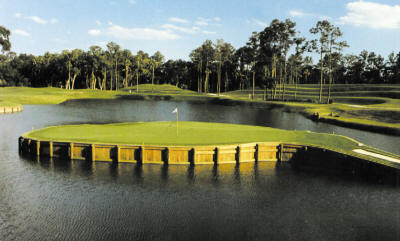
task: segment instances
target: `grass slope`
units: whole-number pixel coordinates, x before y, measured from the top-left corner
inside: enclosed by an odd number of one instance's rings
[[[294,85],[287,85],[285,97],[287,101],[273,101],[273,103],[287,107],[290,110],[299,111],[306,115],[312,115],[315,111],[320,114],[321,120],[353,127],[357,125],[361,126],[366,129],[375,130],[385,128],[389,130],[384,132],[396,131],[400,133],[400,85],[371,85],[367,84],[349,85],[333,85],[331,95],[334,103],[329,105],[313,103],[319,98],[319,85],[303,85],[297,86],[297,92]],[[225,93],[226,97],[242,100],[248,100],[249,94],[253,91],[252,90],[234,91]],[[255,101],[262,101],[264,90],[258,89],[255,92]],[[323,99],[326,100],[327,91],[325,88],[323,94]],[[296,91],[296,102],[293,96]]]
[[[111,99],[123,96],[129,96],[138,94],[143,95],[163,95],[186,96],[197,94],[195,92],[181,89],[171,85],[154,85],[154,91],[152,92],[150,84],[139,85],[139,92],[136,94],[136,88],[134,87],[127,89],[122,89],[119,91],[104,91],[87,89],[69,90],[48,87],[46,88],[13,87],[4,87],[0,88],[0,101],[4,101],[20,104],[58,104],[71,99]],[[0,106],[2,106],[2,102],[0,102]]]
[[[266,127],[231,124],[200,122],[179,122],[178,136],[176,130],[176,122],[138,122],[136,123],[129,123],[98,125],[85,124],[83,125],[70,125],[50,127],[27,133],[24,136],[35,139],[46,141],[55,141],[120,144],[148,145],[182,146],[205,145],[212,145],[235,144],[257,142],[280,142],[304,144],[316,145],[333,149],[338,149],[348,151],[358,147],[358,143],[348,138],[336,135],[315,133],[304,131],[290,131]]]

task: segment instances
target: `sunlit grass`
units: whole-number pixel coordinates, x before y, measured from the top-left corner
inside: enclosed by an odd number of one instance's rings
[[[129,123],[98,125],[70,125],[50,127],[28,133],[24,136],[31,138],[47,141],[59,141],[116,144],[149,145],[185,146],[202,145],[213,145],[234,144],[258,142],[276,142],[293,143],[315,145],[328,148],[350,151],[358,146],[358,143],[348,138],[336,135],[328,134],[314,133],[306,131],[290,131],[266,127],[218,123],[198,122],[179,122],[177,127],[176,122],[140,122],[136,123]]]
[[[135,87],[128,89],[122,89],[118,91],[107,91],[84,89],[72,90],[68,90],[57,88],[40,88],[18,87],[4,87],[0,89],[0,106],[3,106],[2,103],[10,102],[18,104],[58,104],[71,99],[111,99],[121,97],[121,96],[136,95]],[[181,89],[171,85],[154,85],[154,92],[151,91],[151,85],[147,84],[139,86],[139,94],[141,95],[145,94],[164,95],[194,95],[196,92]]]

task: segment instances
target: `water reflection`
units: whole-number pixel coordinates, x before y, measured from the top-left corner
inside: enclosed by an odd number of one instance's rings
[[[92,177],[96,179],[108,179],[114,181],[129,183],[137,183],[137,181],[148,181],[152,182],[157,180],[161,183],[176,183],[186,179],[187,181],[182,183],[195,185],[197,183],[206,181],[211,184],[216,185],[228,181],[233,184],[240,186],[242,178],[256,180],[260,178],[260,166],[262,169],[264,177],[272,177],[278,172],[291,172],[292,168],[288,164],[283,167],[282,164],[271,162],[231,164],[209,165],[174,165],[146,164],[106,162],[93,162],[85,160],[69,160],[41,157],[21,157],[21,160],[32,165],[36,165],[41,168],[50,172],[57,173],[67,173],[73,176]]]
[[[195,172],[195,165],[190,164],[192,165],[188,165],[187,170],[187,179],[189,184],[193,184],[194,183],[196,179]]]

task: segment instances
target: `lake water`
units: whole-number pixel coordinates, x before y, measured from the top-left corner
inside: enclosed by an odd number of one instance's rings
[[[245,105],[235,106],[224,106],[208,103],[160,101],[105,100],[71,101],[61,105],[25,106],[22,113],[0,116],[0,232],[0,241],[17,240],[400,240],[400,182],[391,185],[365,181],[337,174],[293,170],[289,164],[278,165],[269,163],[212,166],[198,165],[193,167],[172,165],[168,166],[155,165],[117,164],[98,162],[47,160],[31,160],[22,158],[18,155],[17,138],[24,132],[52,125],[68,124],[174,120],[176,116],[170,112],[178,106],[180,120],[221,122],[268,126],[282,128],[342,134],[352,137],[364,143],[399,154],[400,137],[377,134],[313,122],[297,114],[283,112],[279,109],[259,108]]]

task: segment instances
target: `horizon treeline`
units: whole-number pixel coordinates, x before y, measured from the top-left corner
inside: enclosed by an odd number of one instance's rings
[[[358,83],[400,83],[400,53],[392,52],[386,59],[381,55],[365,50],[358,55],[351,54],[343,55],[343,49],[349,46],[343,39],[341,30],[326,20],[317,22],[310,32],[315,39],[305,39],[295,29],[296,23],[288,19],[282,21],[275,19],[262,32],[253,32],[246,44],[238,49],[221,39],[215,41],[207,40],[189,54],[190,60],[168,60],[158,51],[152,55],[140,50],[135,54],[113,42],[108,43],[105,49],[98,46],[91,46],[88,51],[79,49],[65,50],[60,53],[48,53],[37,56],[30,54],[16,54],[11,51],[10,30],[0,25],[0,43],[2,50],[0,57],[0,86],[62,87],[68,89],[88,88],[106,90],[116,90],[146,83],[163,84],[172,84],[182,88],[203,92],[212,92],[216,93],[258,87],[263,89],[270,98],[285,98],[285,84],[319,84],[322,101],[322,89],[327,87],[329,99],[331,85],[337,83],[351,84]],[[315,60],[311,56],[318,56]]]

